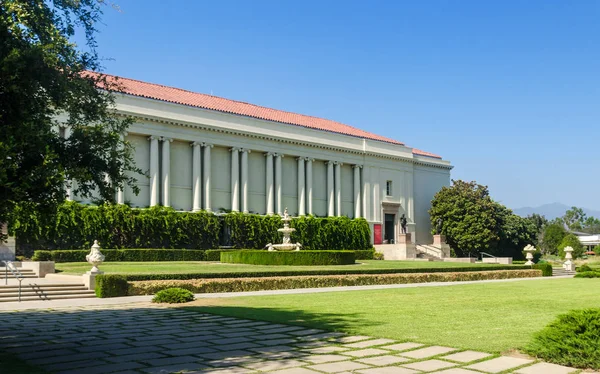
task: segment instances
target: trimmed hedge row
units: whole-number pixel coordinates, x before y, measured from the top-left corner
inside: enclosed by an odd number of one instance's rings
[[[501,271],[502,270],[542,270],[542,275],[545,277],[543,269],[533,266],[489,265],[491,266],[473,267],[423,268],[374,269],[363,269],[359,267],[342,267],[337,269],[323,270],[325,269],[313,270],[298,270],[250,272],[210,273],[174,273],[144,274],[139,273],[133,274],[126,274],[118,275],[128,281],[161,280],[179,280],[202,279],[231,278],[259,278],[295,276],[340,275],[370,275],[393,274],[437,273],[462,272]],[[114,275],[104,274],[97,277],[109,278]]]
[[[125,205],[105,204],[97,206],[84,205],[74,202],[66,202],[59,207],[56,212],[48,214],[32,205],[22,205],[17,207],[10,218],[9,227],[16,237],[19,252],[29,254],[37,249],[88,249],[96,239],[106,248],[165,248],[204,249],[217,248],[221,245],[230,245],[236,248],[263,249],[268,243],[280,243],[282,236],[277,229],[282,227],[281,217],[238,213],[228,213],[219,216],[208,212],[178,212],[171,208],[158,206],[146,209],[133,209]],[[321,218],[306,216],[292,219],[291,226],[297,229],[291,236],[292,242],[300,242],[305,250],[372,250],[369,225],[365,219],[351,219],[347,217],[333,217]]]
[[[406,274],[358,275],[312,276],[257,278],[243,278],[188,280],[144,281],[128,282],[127,295],[149,295],[168,288],[177,287],[189,290],[195,293],[237,292],[284,289],[315,288],[345,286],[400,284],[434,282],[448,282],[482,280],[537,277],[541,276],[541,270],[531,270],[444,273]]]
[[[587,271],[583,272],[579,272],[573,277],[578,278],[600,278],[600,271]]]
[[[124,250],[112,249],[104,249],[100,251],[105,255],[105,261],[110,262],[124,261],[127,262],[139,262],[146,261],[150,262],[157,261],[219,261],[222,250],[208,250],[168,249],[128,249]],[[44,250],[39,250],[34,252],[33,261],[53,261],[57,263],[72,262],[86,262],[85,257],[91,252],[88,250],[56,250],[52,251]]]
[[[169,249],[125,249],[121,250],[113,249],[102,249],[101,251],[106,257],[105,261],[110,262],[116,261],[137,262],[168,261],[210,261],[217,262],[221,260],[220,253],[225,252],[240,251],[227,249],[209,250]],[[36,250],[32,258],[33,261],[53,261],[57,263],[72,262],[86,262],[85,256],[91,251],[87,250]],[[355,255],[355,259],[373,259],[374,250],[362,250],[358,251],[352,251]]]
[[[245,251],[221,252],[220,259],[222,263],[230,263],[260,265],[294,265],[301,266],[324,265],[349,265],[355,263],[355,255],[353,251],[281,251],[274,252],[246,250]]]

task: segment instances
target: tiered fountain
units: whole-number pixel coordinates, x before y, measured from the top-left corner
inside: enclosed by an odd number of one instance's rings
[[[283,240],[282,244],[272,244],[270,243],[265,246],[270,251],[289,251],[293,250],[298,251],[301,249],[302,245],[299,243],[292,243],[291,241],[290,234],[296,230],[289,227],[289,222],[291,219],[288,214],[288,210],[286,206],[282,219],[284,227],[277,230],[283,233]]]

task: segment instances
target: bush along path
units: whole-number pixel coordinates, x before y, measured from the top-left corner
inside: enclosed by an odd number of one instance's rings
[[[365,374],[402,373],[470,373],[571,374],[578,369],[541,362],[532,358],[510,357],[485,352],[462,350],[449,346],[426,345],[415,342],[345,334],[333,331],[343,327],[343,322],[330,317],[326,321],[328,331],[304,327],[222,316],[199,312],[189,308],[168,308],[157,304],[139,303],[116,306],[47,309],[0,313],[0,317],[5,322],[0,328],[0,350],[6,352],[2,368],[8,372],[18,372],[19,368],[27,367],[28,372],[37,372],[35,366],[42,368],[39,373],[71,374],[84,372],[88,374],[117,372],[144,373],[170,373],[188,371],[194,372],[307,374],[330,373],[343,371]],[[298,316],[308,320],[316,316]]]

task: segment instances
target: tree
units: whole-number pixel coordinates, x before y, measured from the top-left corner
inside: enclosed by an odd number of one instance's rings
[[[112,201],[117,188],[129,185],[137,192],[131,172],[141,172],[134,166],[131,146],[120,138],[130,121],[115,115],[113,91],[119,91],[118,82],[109,80],[102,74],[89,72],[101,69],[96,51],[95,28],[102,14],[104,0],[79,0],[75,1],[53,0],[43,1],[5,0],[0,4],[0,222],[6,221],[11,211],[19,204],[32,205],[37,209],[54,208],[65,199],[64,183],[69,180],[76,181],[75,193],[82,197],[90,197],[94,191],[103,199]],[[72,42],[77,30],[82,30],[87,44],[85,51]],[[68,125],[72,132],[68,140],[61,137],[58,128],[60,124]]]
[[[526,220],[532,224],[533,224],[536,229],[537,232],[539,233],[543,232],[544,228],[549,224],[549,222],[544,215],[536,214],[538,213],[534,213],[525,217],[525,221]]]
[[[563,239],[567,234],[567,232],[561,224],[553,223],[545,227],[543,234],[542,243],[542,252],[545,254],[549,254],[554,255],[558,254],[558,248],[561,243]]]
[[[514,214],[511,210],[500,204],[496,203],[497,207],[496,214],[496,218],[499,223],[498,232],[499,240],[496,249],[492,251],[492,254],[501,257],[512,257],[518,259],[524,258],[523,249],[527,244],[536,244],[538,236],[538,229],[535,222]]]
[[[571,209],[567,210],[562,219],[567,228],[572,231],[583,231],[584,223],[586,219],[586,215],[582,208],[572,207]]]
[[[600,233],[600,219],[593,217],[587,217],[583,225],[583,231],[590,234],[596,234]]]
[[[584,247],[581,243],[576,235],[572,234],[567,234],[562,240],[558,248],[558,253],[559,257],[564,258],[565,256],[564,248],[568,246],[573,248],[572,254],[573,258],[578,258],[584,255]]]

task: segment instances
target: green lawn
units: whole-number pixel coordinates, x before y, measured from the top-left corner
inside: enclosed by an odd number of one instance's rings
[[[493,352],[501,352],[521,347],[529,341],[533,333],[541,329],[559,314],[572,309],[600,307],[600,279],[537,279],[535,280],[479,284],[364,291],[332,292],[326,293],[214,299],[199,299],[194,303],[200,307],[191,307],[198,311],[238,317],[304,325],[313,327],[364,335]]]
[[[276,266],[233,264],[224,264],[213,262],[195,262],[191,261],[181,262],[106,262],[100,266],[101,270],[107,273],[211,273],[236,272],[263,272],[286,271],[296,271],[301,272],[307,270],[340,269],[385,269],[408,268],[466,267],[485,267],[491,265],[465,263],[408,261],[390,261],[360,260],[358,264],[352,265],[322,266]],[[66,274],[82,274],[91,269],[91,265],[81,262],[72,263],[56,263],[56,269]]]

